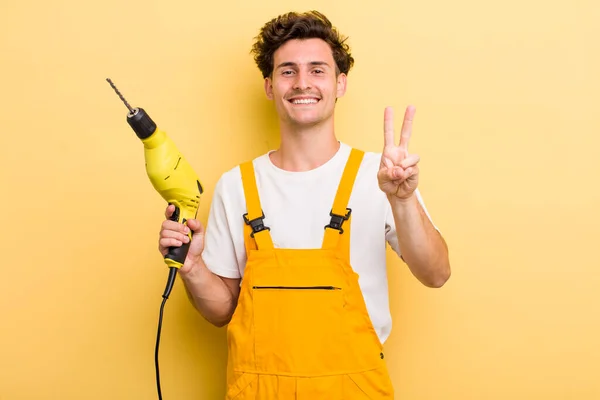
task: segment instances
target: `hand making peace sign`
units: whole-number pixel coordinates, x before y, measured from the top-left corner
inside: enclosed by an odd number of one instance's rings
[[[404,119],[401,130],[399,145],[394,145],[394,136],[393,111],[391,107],[386,108],[384,114],[384,145],[378,177],[379,186],[381,190],[389,196],[394,196],[400,199],[408,199],[412,195],[418,184],[418,175],[419,171],[417,163],[421,160],[417,154],[408,154],[408,144],[412,131],[412,123],[416,109],[410,105],[405,112]]]

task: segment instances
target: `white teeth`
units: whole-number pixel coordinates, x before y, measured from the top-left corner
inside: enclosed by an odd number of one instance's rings
[[[317,103],[317,100],[315,99],[296,99],[291,102],[294,104],[310,104]]]

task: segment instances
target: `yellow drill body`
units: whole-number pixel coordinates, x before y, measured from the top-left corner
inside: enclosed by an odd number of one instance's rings
[[[190,165],[167,134],[160,129],[156,129],[152,135],[142,140],[144,147],[144,153],[147,174],[155,190],[170,204],[174,205],[176,209],[171,220],[183,223],[190,219],[196,219],[200,200],[203,190],[199,179]],[[182,266],[185,259],[178,256],[181,252],[177,248],[173,248],[170,253],[165,256],[165,261],[168,266],[178,268]],[[186,256],[188,246],[184,244],[183,249]]]

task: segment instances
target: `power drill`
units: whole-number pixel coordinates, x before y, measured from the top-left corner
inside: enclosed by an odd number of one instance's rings
[[[109,78],[106,79],[128,108],[127,121],[144,145],[145,168],[148,176],[154,188],[168,203],[175,206],[175,210],[170,219],[182,223],[196,218],[200,200],[203,190],[201,182],[189,164],[166,133],[159,129],[143,108],[132,108]],[[178,269],[182,266],[186,258],[192,238],[192,231],[188,235],[191,240],[178,247],[171,247],[164,258],[165,262],[169,268],[169,274],[163,297],[163,302],[161,308],[155,358],[159,398],[161,398],[158,368],[158,348],[163,306],[173,287]]]

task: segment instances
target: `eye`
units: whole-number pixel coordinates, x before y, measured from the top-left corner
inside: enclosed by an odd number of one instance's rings
[[[315,69],[314,72],[318,74],[323,73],[325,72],[321,69]]]
[[[283,72],[282,70],[282,75],[289,75],[293,74],[293,71],[291,70],[284,70]]]

